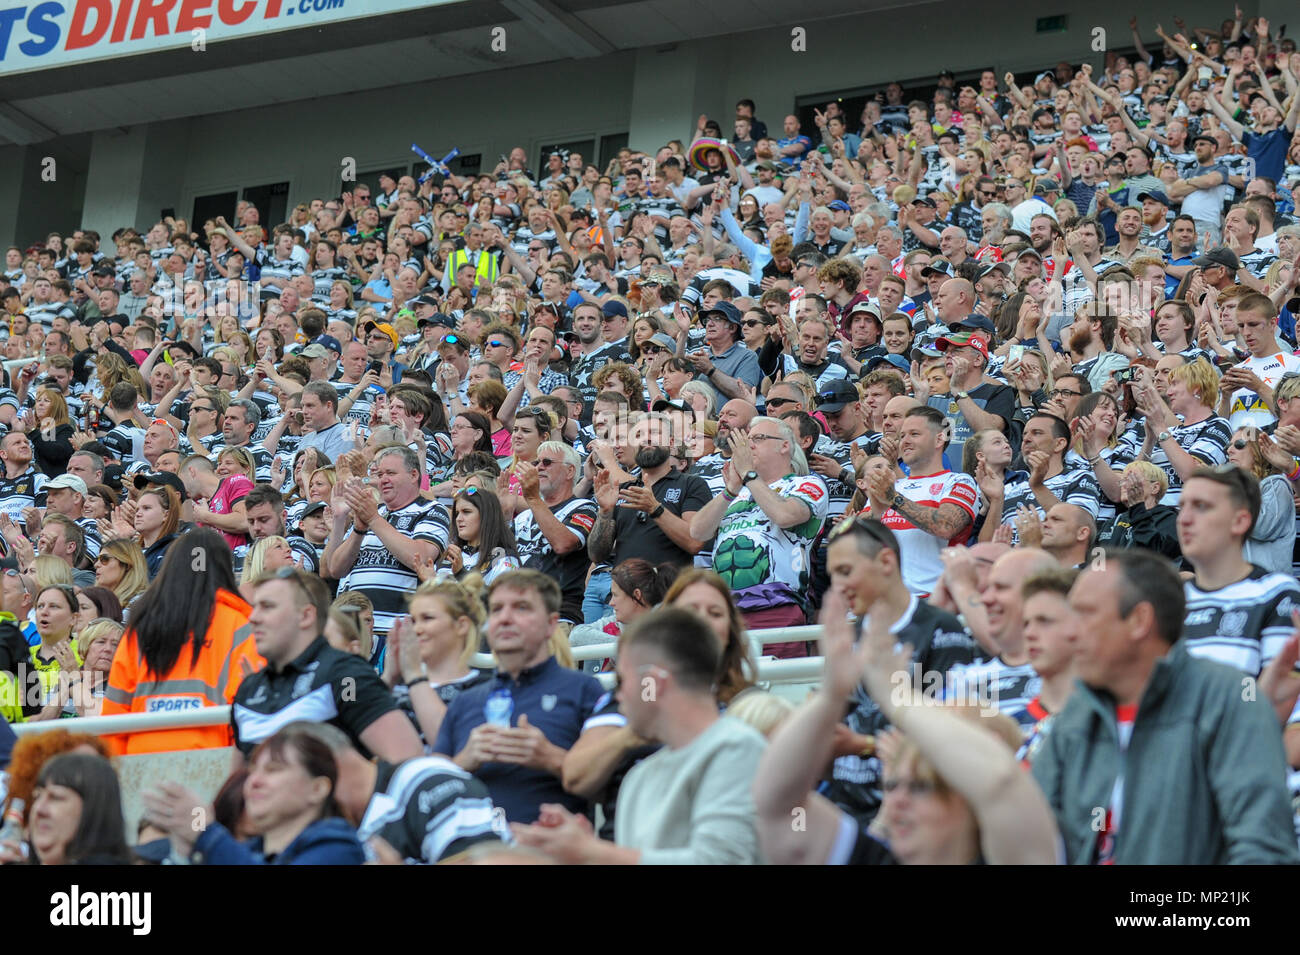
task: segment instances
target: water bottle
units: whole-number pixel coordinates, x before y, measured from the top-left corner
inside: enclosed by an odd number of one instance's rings
[[[24,859],[29,855],[29,849],[23,835],[23,817],[26,806],[25,801],[20,798],[13,798],[8,810],[5,814],[4,823],[0,831],[0,843],[9,842],[17,844],[20,848]]]
[[[494,691],[489,695],[484,708],[485,720],[487,724],[504,728],[510,728],[514,709],[513,699],[509,689],[499,689]]]

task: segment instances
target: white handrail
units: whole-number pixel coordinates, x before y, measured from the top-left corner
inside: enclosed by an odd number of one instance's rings
[[[70,732],[97,735],[144,732],[158,730],[227,725],[230,721],[230,706],[214,706],[192,710],[173,712],[135,713],[18,723],[11,726],[18,736],[53,730],[66,730]]]
[[[54,730],[101,735],[145,732],[183,728],[225,725],[230,721],[230,706],[215,706],[179,712],[138,713],[41,721],[12,724],[13,731],[20,736]],[[770,684],[795,683],[820,679],[824,662],[821,656],[779,660],[763,660],[758,663],[758,682]],[[616,674],[607,672],[595,675],[605,689],[613,688]]]

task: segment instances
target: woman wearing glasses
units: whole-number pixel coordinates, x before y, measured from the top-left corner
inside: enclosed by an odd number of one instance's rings
[[[1259,514],[1244,546],[1244,559],[1271,572],[1290,574],[1296,534],[1296,511],[1293,482],[1300,479],[1300,470],[1290,452],[1279,447],[1270,436],[1252,426],[1236,430],[1227,451],[1228,462],[1255,477],[1259,484],[1261,498]]]
[[[125,613],[133,602],[147,588],[149,581],[147,566],[141,547],[134,540],[125,537],[116,539],[105,539],[95,563],[96,586],[109,589],[118,600]]]
[[[157,578],[133,608],[130,624],[114,658],[102,711],[104,715],[185,710],[230,704],[244,676],[266,665],[247,627],[252,608],[239,594],[225,538],[215,530],[203,528],[190,532],[167,554]],[[234,743],[229,723],[216,726],[177,729],[104,737],[117,755],[230,746]]]

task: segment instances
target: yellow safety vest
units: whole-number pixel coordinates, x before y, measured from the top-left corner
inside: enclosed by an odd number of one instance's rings
[[[496,259],[487,248],[479,250],[478,260],[476,264],[472,263],[468,254],[468,250],[458,249],[451,253],[447,265],[447,269],[450,275],[449,284],[453,284],[456,271],[465,264],[475,264],[476,268],[476,285],[481,287],[486,286],[490,287],[497,279],[499,272],[499,267]]]

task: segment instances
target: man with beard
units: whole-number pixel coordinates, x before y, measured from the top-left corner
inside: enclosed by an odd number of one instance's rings
[[[1126,368],[1131,364],[1126,356],[1113,350],[1115,336],[1118,326],[1118,318],[1098,303],[1093,302],[1076,311],[1074,323],[1064,330],[1063,339],[1072,354],[1079,358],[1073,367],[1076,374],[1085,377],[1094,391],[1099,391],[1110,377],[1112,372]]]
[[[627,350],[625,341],[609,342],[603,335],[603,311],[601,305],[591,302],[582,302],[574,308],[572,316],[572,328],[578,340],[578,351],[571,354],[570,381],[580,392],[583,400],[583,422],[589,423],[596,392],[592,378],[599,369],[609,362],[630,362],[631,358]]]
[[[689,535],[690,520],[714,497],[707,483],[697,475],[681,473],[671,462],[670,451],[675,443],[672,419],[661,413],[648,413],[635,422],[629,435],[639,473],[636,481],[618,484],[608,470],[597,471],[594,480],[594,495],[599,506],[597,520],[588,541],[588,554],[594,562],[615,566],[627,559],[640,558],[655,566],[665,563],[687,568],[704,544]]]

